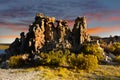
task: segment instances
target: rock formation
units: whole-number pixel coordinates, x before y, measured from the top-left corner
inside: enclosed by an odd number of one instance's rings
[[[73,36],[72,35],[73,39],[73,46],[75,49],[76,50],[78,48],[80,48],[80,45],[85,42],[88,41],[89,42],[90,41],[90,37],[88,33],[87,32],[87,28],[86,17],[80,17],[80,16],[76,18],[74,26],[72,30]]]
[[[85,42],[90,41],[90,38],[88,33],[87,32],[87,27],[86,18],[84,17],[77,17],[75,21],[74,28],[73,26],[72,32],[70,29],[68,25],[66,20],[57,20],[53,17],[49,17],[45,16],[41,13],[38,13],[35,18],[35,22],[34,20],[33,24],[29,25],[29,32],[25,34],[23,31],[20,35],[20,39],[18,38],[10,45],[9,49],[6,50],[7,53],[13,53],[13,55],[17,53],[18,54],[28,53],[32,54],[36,54],[43,51],[46,51],[62,49],[78,50],[82,43],[83,44]],[[58,25],[55,25],[56,24]]]
[[[86,17],[77,17],[77,20],[76,18],[75,22],[72,32],[73,32],[73,36],[75,38],[73,38],[75,46],[77,43],[78,45],[84,43],[86,41],[90,41],[90,38],[88,33],[87,32],[87,28]]]

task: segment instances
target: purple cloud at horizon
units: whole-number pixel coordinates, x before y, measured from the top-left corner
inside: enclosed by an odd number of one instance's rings
[[[107,30],[108,33],[113,32],[109,30],[112,29],[114,30],[114,32],[119,30],[115,29],[111,28],[117,26],[119,29],[120,21],[120,4],[119,6],[120,0],[109,0],[109,3],[108,0],[71,0],[39,0],[29,0],[31,1],[25,0],[0,0],[0,36],[5,35],[9,35],[7,34],[18,36],[19,33],[23,31],[27,31],[28,27],[34,20],[36,13],[41,12],[48,16],[53,16],[57,18],[55,19],[67,19],[69,22],[69,26],[73,26],[74,22],[73,20],[78,16],[85,16],[87,17],[88,27],[89,29],[87,30],[103,29]],[[117,32],[116,34],[120,34],[120,31],[119,33]],[[99,30],[99,33],[97,34],[101,34]],[[7,32],[4,31],[7,29]],[[109,29],[108,31],[107,29],[108,27]],[[4,39],[2,38],[3,40],[1,41],[4,41]],[[105,33],[104,36],[106,35]],[[104,35],[100,35],[102,36]]]

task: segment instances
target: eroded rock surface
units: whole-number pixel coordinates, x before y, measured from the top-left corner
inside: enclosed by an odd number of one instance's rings
[[[80,45],[84,43],[85,42],[90,41],[90,38],[88,33],[87,32],[87,28],[86,17],[78,17],[75,19],[75,23],[73,28],[71,31],[68,25],[66,20],[56,20],[55,17],[51,17],[45,16],[41,13],[37,13],[35,17],[35,21],[30,25],[29,26],[29,32],[25,34],[23,31],[20,35],[20,38],[16,38],[14,42],[10,45],[9,49],[6,50],[7,53],[14,53],[11,55],[18,54],[22,54],[26,53],[35,54],[43,51],[47,52],[46,51],[62,49],[79,50]]]

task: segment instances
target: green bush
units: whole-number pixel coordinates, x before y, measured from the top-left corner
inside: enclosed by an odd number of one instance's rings
[[[99,45],[95,44],[84,44],[83,46],[82,44],[81,51],[82,52],[85,54],[89,54],[97,56],[98,60],[103,60],[104,59],[103,52],[103,51]]]
[[[98,64],[98,61],[96,56],[92,55],[84,55],[83,53],[81,54],[70,53],[70,51],[68,50],[64,51],[64,52],[60,50],[58,51],[51,51],[48,53],[40,53],[40,56],[41,58],[39,63],[42,65],[55,66],[55,67],[58,66],[66,66],[73,67],[81,69],[84,69],[89,71],[97,68]],[[14,56],[10,57],[9,62],[10,67],[22,67],[27,64],[27,62],[25,59],[24,61],[21,55],[16,55],[18,56]],[[31,64],[34,65],[34,64],[35,63]]]
[[[44,65],[49,64],[50,60],[50,58],[48,57],[50,57],[48,53],[42,53],[44,52],[40,53],[40,57],[43,59],[40,60],[40,64]]]
[[[107,45],[104,47],[103,47],[106,52],[109,52],[114,54],[115,55],[120,55],[120,42],[114,42],[114,43]]]
[[[46,64],[44,65],[48,64],[47,65],[62,66],[66,66],[67,64],[67,56],[69,53],[69,51],[66,51],[64,54],[63,51],[60,50],[55,52],[53,51],[48,52],[50,53],[41,53],[40,55],[42,59],[41,62],[41,64]]]
[[[18,56],[13,56],[9,58],[9,66],[12,67],[23,67],[26,63],[25,59],[24,61],[21,55],[16,55]]]
[[[55,66],[65,66],[76,67],[80,69],[84,69],[89,71],[97,68],[98,66],[98,60],[96,56],[92,55],[86,55],[80,54],[76,55],[75,53],[71,53],[68,51],[64,52],[64,53],[61,51],[55,51],[57,52],[52,51],[48,53],[42,53],[40,54],[41,58],[42,58],[41,63],[44,64]]]
[[[69,56],[68,61],[70,66],[75,67],[81,68],[81,65],[83,62],[84,57],[83,54],[80,54],[76,55],[73,53],[70,55]]]
[[[113,53],[113,54],[118,55],[120,55],[120,42],[116,42],[110,47],[113,47],[114,48]]]
[[[120,64],[120,55],[118,56],[116,56],[115,61],[119,62]]]
[[[83,54],[77,54],[79,55],[71,54],[69,57],[69,62],[70,66],[80,68],[78,69],[82,69],[90,71],[96,69],[98,66],[98,60],[96,56],[92,55],[87,55],[83,56]]]
[[[96,56],[92,55],[85,55],[84,59],[83,60],[83,64],[82,62],[81,68],[87,70],[87,71],[91,71],[97,68],[98,68],[98,60]]]
[[[73,66],[72,67],[77,65],[76,62],[77,58],[76,60],[76,55],[73,53],[68,56],[68,60],[69,66]]]
[[[62,51],[59,51],[55,52],[50,52],[48,53],[49,55],[50,60],[49,64],[52,65],[59,66],[60,64],[61,59],[63,54]]]

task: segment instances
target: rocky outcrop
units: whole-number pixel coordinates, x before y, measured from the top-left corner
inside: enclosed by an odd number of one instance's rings
[[[75,21],[75,23],[72,31],[73,33],[73,38],[75,46],[77,43],[78,45],[84,43],[86,41],[90,41],[90,37],[87,31],[87,28],[86,17],[77,17]]]
[[[62,49],[78,50],[77,48],[82,44],[85,42],[90,41],[90,38],[88,33],[87,32],[87,27],[86,18],[84,17],[77,17],[75,21],[74,28],[73,26],[72,32],[70,29],[68,25],[66,20],[57,20],[53,17],[49,17],[45,16],[41,13],[38,13],[35,18],[35,22],[34,20],[33,24],[29,25],[29,32],[25,34],[23,31],[20,35],[20,39],[18,38],[16,38],[14,42],[10,45],[9,49],[6,50],[6,52],[11,54],[12,52],[12,55],[17,54],[21,54],[25,53],[36,54],[43,51],[46,51]]]
[[[90,37],[87,31],[87,28],[86,17],[80,17],[80,16],[76,18],[74,26],[72,30],[73,36],[72,35],[73,39],[73,46],[75,49],[75,50],[80,48],[81,44],[83,44],[85,42],[89,42],[90,41]]]

